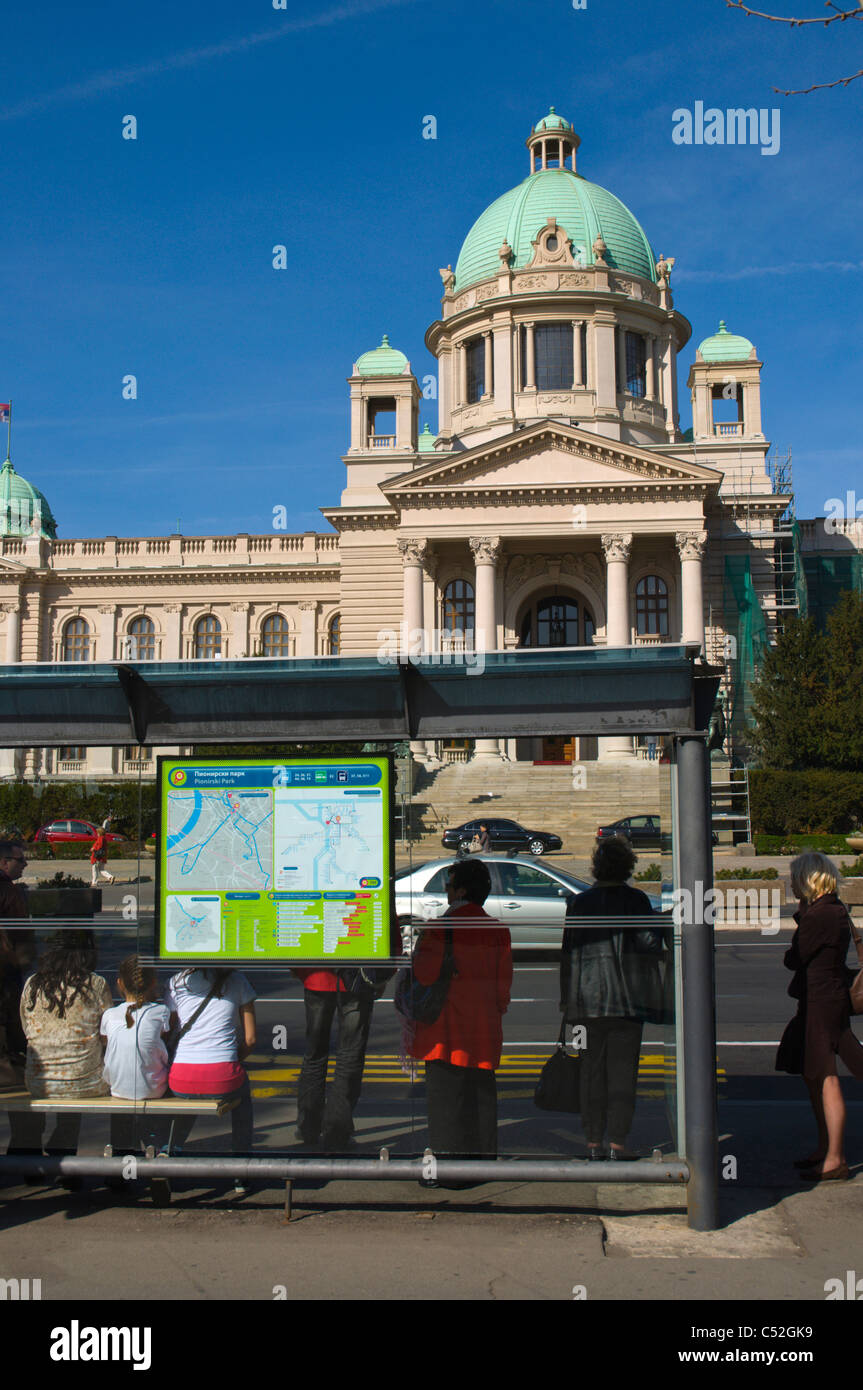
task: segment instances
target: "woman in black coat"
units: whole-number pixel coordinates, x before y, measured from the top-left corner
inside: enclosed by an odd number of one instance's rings
[[[627,883],[637,861],[629,841],[617,835],[596,845],[592,863],[595,882],[591,889],[568,898],[561,962],[561,1008],[567,1023],[584,1025],[587,1040],[580,1059],[580,1105],[589,1158],[600,1159],[607,1128],[612,1159],[631,1158],[624,1148],[634,1115],[643,1022],[663,1019],[663,993],[660,963],[663,946],[662,929],[576,926],[583,917],[653,916],[652,904],[645,894]]]
[[[834,864],[823,855],[813,851],[797,857],[790,866],[792,891],[802,904],[794,916],[798,926],[784,961],[786,968],[795,971],[788,993],[799,1001],[797,1013],[785,1029],[776,1060],[776,1070],[804,1076],[817,1125],[818,1140],[815,1152],[796,1163],[806,1181],[846,1180],[849,1175],[844,1150],[846,1110],[836,1066],[837,1054],[856,1078],[863,1080],[863,1048],[850,1027],[849,973],[846,960],[850,938],[849,913],[837,896],[838,874]]]

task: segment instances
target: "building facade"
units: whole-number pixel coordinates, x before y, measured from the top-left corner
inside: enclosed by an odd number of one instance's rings
[[[733,674],[742,591],[753,595],[770,634],[792,604],[781,581],[792,496],[776,486],[761,421],[761,362],[752,343],[721,325],[688,358],[692,427],[681,431],[677,396],[678,358],[690,344],[691,325],[675,307],[671,285],[674,259],[654,253],[638,221],[617,198],[576,171],[579,136],[553,109],[530,131],[526,178],[495,201],[471,227],[455,264],[442,270],[442,310],[425,335],[437,365],[438,432],[418,431],[422,389],[405,356],[386,341],[359,356],[349,379],[350,431],[340,503],[321,509],[332,530],[325,533],[59,540],[48,502],[7,463],[0,478],[3,535],[0,550],[0,646],[7,662],[196,660],[372,654],[397,644],[447,655],[541,645],[696,643],[706,659]],[[485,740],[461,747],[413,745],[417,760],[632,760],[640,752],[631,739]],[[148,750],[39,750],[4,755],[0,775],[119,776],[138,770]]]

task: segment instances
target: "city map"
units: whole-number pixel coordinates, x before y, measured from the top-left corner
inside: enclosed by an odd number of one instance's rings
[[[235,959],[366,960],[388,955],[390,905],[390,767],[387,759],[370,757],[331,762],[304,759],[274,767],[262,760],[160,760],[161,839],[159,853],[160,951],[162,955]]]

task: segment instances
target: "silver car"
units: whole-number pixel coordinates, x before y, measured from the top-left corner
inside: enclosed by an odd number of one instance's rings
[[[560,949],[562,942],[567,896],[585,891],[591,884],[554,867],[538,864],[526,857],[502,858],[490,855],[471,855],[487,864],[491,878],[492,890],[484,905],[485,913],[510,927],[513,947],[518,950],[535,949]],[[428,921],[441,917],[447,908],[446,881],[455,861],[450,857],[401,870],[395,876],[395,900],[397,913]]]

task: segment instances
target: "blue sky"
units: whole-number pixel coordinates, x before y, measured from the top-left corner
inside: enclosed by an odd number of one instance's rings
[[[3,210],[0,228],[0,400],[13,399],[13,458],[18,470],[46,492],[64,536],[183,533],[267,531],[277,504],[288,506],[291,530],[328,529],[317,508],[339,502],[348,429],[346,378],[356,357],[387,332],[421,377],[433,368],[422,337],[440,310],[439,266],[455,264],[461,243],[480,211],[529,172],[524,139],[551,102],[580,133],[579,172],[617,193],[639,218],[656,251],[675,256],[675,304],[693,324],[693,341],[681,359],[681,424],[691,423],[685,380],[695,345],[722,319],[755,342],[762,359],[764,430],[781,452],[792,448],[799,516],[823,513],[826,499],[854,487],[863,500],[858,421],[863,265],[859,139],[863,82],[807,96],[779,97],[771,90],[838,78],[863,66],[863,22],[792,30],[748,17],[715,0],[594,0],[576,11],[571,1],[317,0],[275,11],[270,0],[201,0],[128,6],[6,0],[0,74]],[[781,148],[774,157],[748,146],[683,147],[672,143],[672,111],[705,105],[780,108]],[[778,13],[822,15],[821,0],[771,0]],[[272,269],[272,246],[288,245],[290,269]],[[138,379],[138,400],[122,400],[122,379],[132,372]],[[122,139],[123,116],[137,117],[138,140]],[[422,139],[423,116],[437,118],[437,140]]]

